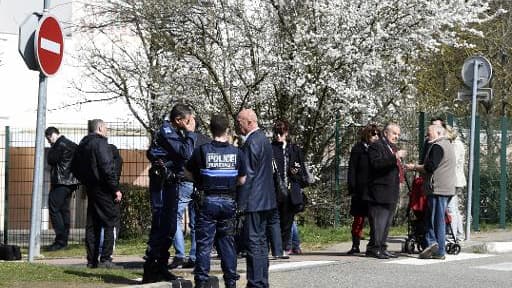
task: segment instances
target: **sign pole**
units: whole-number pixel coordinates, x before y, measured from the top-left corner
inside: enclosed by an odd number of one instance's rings
[[[473,180],[474,160],[474,156],[475,128],[475,124],[477,97],[478,82],[479,68],[480,63],[476,58],[474,61],[473,75],[472,96],[471,126],[470,147],[468,169],[468,194],[467,198],[466,221],[466,236],[465,240],[469,241],[470,239],[471,223],[470,219],[472,218],[471,210],[472,200]]]
[[[38,257],[40,254],[40,242],[41,220],[42,193],[44,176],[44,131],[46,123],[46,107],[47,85],[47,76],[40,72],[39,77],[38,104],[35,149],[34,171],[33,178],[33,188],[31,212],[31,228],[30,232],[28,260],[30,262],[34,262],[34,257]],[[44,0],[44,4],[43,15],[49,12],[50,0]]]

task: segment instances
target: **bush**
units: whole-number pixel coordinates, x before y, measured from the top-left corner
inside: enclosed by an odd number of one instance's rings
[[[128,239],[139,238],[148,233],[151,226],[151,211],[148,187],[144,187],[126,184],[121,184],[121,190],[123,193],[123,201],[121,201],[120,210],[121,208],[120,231],[119,238],[124,239]]]

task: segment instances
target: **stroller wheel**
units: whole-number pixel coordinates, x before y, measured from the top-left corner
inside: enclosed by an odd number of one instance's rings
[[[452,249],[452,253],[453,255],[457,255],[459,254],[461,250],[461,246],[458,244],[453,244]]]
[[[447,243],[446,245],[446,249],[445,247],[447,253],[449,254],[453,254],[453,244],[451,243]]]

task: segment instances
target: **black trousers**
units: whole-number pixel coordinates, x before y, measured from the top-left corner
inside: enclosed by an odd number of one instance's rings
[[[291,229],[293,222],[295,214],[295,208],[289,199],[286,201],[281,202],[283,203],[278,203],[279,214],[280,220],[281,235],[283,246],[286,249],[291,237]]]
[[[118,220],[119,216],[118,211],[115,206],[113,194],[106,189],[101,187],[87,187],[88,202],[86,228],[86,243],[87,259],[88,263],[93,264],[98,263],[100,238],[101,234],[101,228],[104,227],[104,238],[101,261],[110,260],[113,251],[114,237],[113,229]]]
[[[50,220],[53,228],[55,232],[55,238],[54,243],[64,246],[68,245],[68,240],[70,225],[70,200],[73,192],[76,186],[60,185],[52,185],[52,188],[49,193],[48,203]]]
[[[396,203],[389,203],[383,204],[370,202],[368,205],[368,216],[370,227],[370,238],[367,249],[370,249],[375,251],[380,250],[386,250],[387,246],[386,242],[388,237],[389,229],[391,225],[396,207]]]

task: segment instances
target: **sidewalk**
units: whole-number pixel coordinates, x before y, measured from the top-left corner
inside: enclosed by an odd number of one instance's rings
[[[350,257],[345,254],[351,247],[351,242],[343,242],[331,246],[320,251],[314,251],[306,252],[302,255],[291,255],[290,259],[282,260],[270,260],[270,271],[278,271],[293,270],[312,265],[326,265],[335,261],[339,261],[343,257]],[[492,254],[503,253],[512,253],[512,231],[496,230],[497,231],[479,232],[472,232],[470,241],[465,241],[461,242],[462,252],[473,253],[488,253]],[[116,256],[114,260],[118,268],[127,269],[134,269],[142,271],[143,260],[141,256]],[[79,257],[75,258],[43,259],[35,261],[38,263],[43,263],[53,265],[59,265],[85,267],[86,261],[85,257]],[[389,239],[388,244],[388,250],[401,254],[403,244],[406,238],[405,236],[394,236]],[[212,259],[211,275],[219,277],[219,287],[223,287],[222,278],[222,273],[219,259]],[[241,278],[237,285],[244,288],[246,267],[245,260],[238,258],[238,272]],[[170,283],[159,282],[151,284],[127,286],[127,287],[154,288],[172,287]],[[177,269],[172,271],[193,282],[192,269]],[[361,248],[363,252],[366,245],[366,241],[362,241]],[[365,255],[362,252],[360,256]]]

